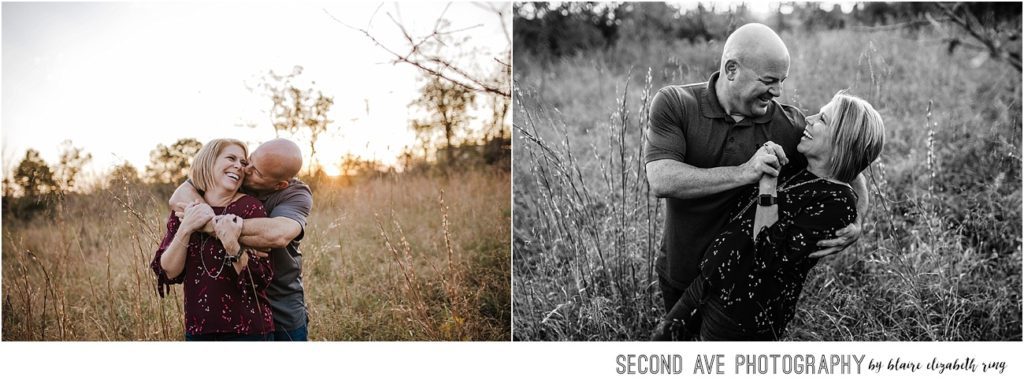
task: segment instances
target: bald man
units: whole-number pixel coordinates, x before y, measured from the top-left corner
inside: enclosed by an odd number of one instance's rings
[[[262,201],[268,214],[266,218],[244,219],[239,242],[242,246],[251,249],[268,249],[274,272],[273,280],[266,290],[275,323],[274,341],[307,341],[308,319],[301,276],[302,256],[299,247],[313,202],[310,188],[295,177],[303,165],[300,148],[294,143],[285,139],[275,139],[264,143],[251,152],[245,170],[242,192],[253,196]],[[188,203],[202,198],[189,180],[177,188],[169,202],[174,211],[181,212]],[[203,230],[208,233],[215,233],[212,221]]]
[[[665,198],[667,207],[662,243],[656,264],[666,308],[668,312],[698,273],[702,255],[724,226],[740,187],[756,183],[763,174],[785,177],[807,167],[806,159],[795,150],[806,124],[804,116],[797,108],[777,103],[774,99],[782,95],[782,84],[789,75],[790,55],[782,39],[767,26],[755,23],[742,26],[730,35],[723,48],[720,70],[703,83],[664,87],[653,99],[650,115],[651,124],[645,149],[646,172],[652,191],[660,198]],[[818,257],[836,253],[853,243],[860,236],[860,220],[867,207],[866,190],[861,176],[852,185],[861,198],[858,204],[858,222],[838,232],[836,238],[818,243],[824,248],[810,256]],[[690,324],[695,331],[700,324]]]

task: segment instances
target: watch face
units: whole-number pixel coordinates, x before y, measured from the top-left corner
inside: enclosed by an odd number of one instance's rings
[[[759,197],[758,205],[763,206],[770,206],[776,204],[776,197],[772,195],[768,194],[760,194]]]

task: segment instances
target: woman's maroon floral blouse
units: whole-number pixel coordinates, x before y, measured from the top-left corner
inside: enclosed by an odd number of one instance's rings
[[[189,240],[184,271],[177,277],[170,280],[160,265],[161,257],[172,241],[181,223],[172,211],[167,222],[167,232],[156,253],[151,265],[158,278],[158,291],[161,297],[170,289],[169,284],[184,283],[185,333],[192,335],[216,333],[261,334],[272,332],[274,328],[271,311],[265,292],[273,274],[270,262],[267,258],[249,258],[246,268],[238,274],[230,263],[224,264],[226,252],[221,242],[213,236],[199,232],[192,234]],[[245,196],[224,207],[211,207],[216,215],[233,214],[245,219],[267,217],[261,201],[249,196]]]

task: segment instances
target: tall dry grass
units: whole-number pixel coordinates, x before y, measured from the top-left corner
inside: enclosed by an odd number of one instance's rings
[[[865,173],[873,196],[861,240],[842,256],[825,259],[811,273],[787,338],[797,340],[1021,340],[1021,73],[1000,63],[946,52],[938,37],[928,33],[858,32],[840,30],[813,34],[783,34],[793,60],[782,101],[814,114],[837,90],[846,89],[872,103],[881,112],[887,128],[887,143],[880,160]],[[655,248],[660,242],[663,211],[647,191],[640,158],[650,92],[666,85],[705,81],[715,69],[722,48],[716,43],[692,45],[682,42],[632,42],[626,37],[613,47],[547,63],[516,55],[514,291],[515,339],[600,340],[645,339],[663,311],[656,276],[652,269]]]
[[[304,257],[303,280],[310,317],[311,340],[508,340],[510,333],[509,251],[507,245],[510,234],[509,173],[501,170],[476,170],[447,176],[390,176],[347,187],[324,185],[314,189],[314,205],[301,247]],[[67,197],[51,219],[41,215],[29,221],[3,217],[3,340],[183,340],[183,311],[180,285],[162,300],[157,295],[149,263],[165,228],[167,192],[139,185]],[[402,277],[409,274],[417,276],[412,283]],[[401,249],[397,259],[392,249]]]

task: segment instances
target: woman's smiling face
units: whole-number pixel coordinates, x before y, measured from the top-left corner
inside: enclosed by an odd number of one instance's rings
[[[215,179],[218,185],[230,191],[236,191],[242,184],[242,180],[244,176],[245,158],[243,149],[236,145],[229,145],[222,150],[218,155],[214,165]]]
[[[796,149],[809,158],[828,158],[832,150],[832,145],[834,132],[830,124],[832,123],[835,116],[834,109],[834,103],[830,102],[821,108],[818,114],[806,117],[807,124],[802,137]]]

